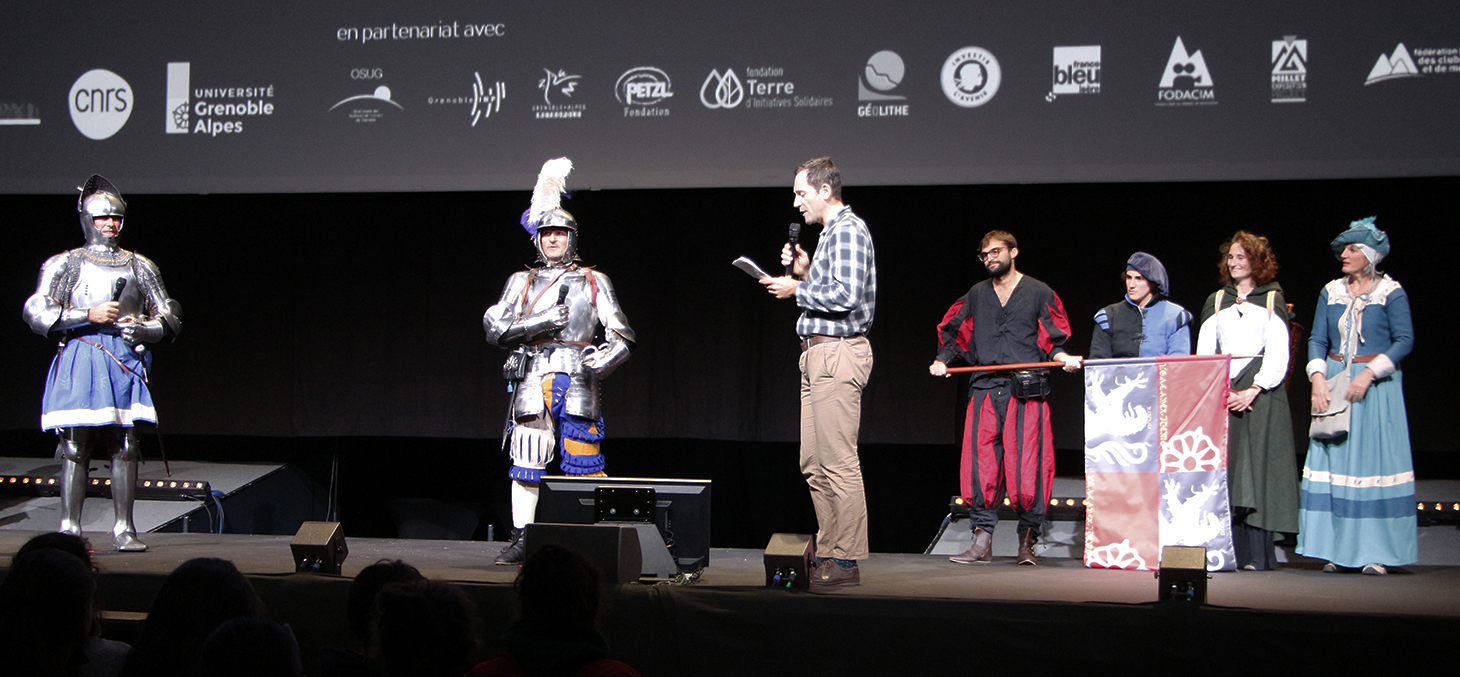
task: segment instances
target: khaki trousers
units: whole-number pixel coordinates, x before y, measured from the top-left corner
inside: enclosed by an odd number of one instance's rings
[[[803,352],[799,361],[801,376],[800,400],[801,404],[800,466],[809,488],[818,521],[817,556],[851,560],[865,559],[869,555],[865,497],[858,450],[861,397],[873,365],[872,351],[865,336],[818,344]]]

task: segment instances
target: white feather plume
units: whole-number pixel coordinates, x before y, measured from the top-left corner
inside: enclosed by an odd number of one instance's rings
[[[530,222],[536,224],[547,212],[560,207],[562,194],[566,191],[566,178],[573,168],[571,160],[565,157],[545,161],[539,176],[533,194],[530,212]]]

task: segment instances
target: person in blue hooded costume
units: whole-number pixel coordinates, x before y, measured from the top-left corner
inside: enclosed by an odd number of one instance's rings
[[[1168,300],[1170,288],[1166,269],[1156,257],[1144,252],[1136,252],[1129,257],[1122,278],[1127,292],[1123,301],[1104,307],[1095,314],[1096,330],[1093,334],[1089,355],[1090,359],[1187,355],[1191,353],[1190,327],[1193,315],[1183,307]]]
[[[1389,238],[1371,217],[1355,222],[1329,245],[1341,264],[1343,276],[1327,284],[1320,293],[1309,348],[1306,371],[1312,384],[1313,411],[1326,411],[1334,398],[1348,401],[1351,412],[1348,433],[1326,439],[1311,439],[1302,476],[1298,553],[1327,561],[1323,571],[1334,572],[1358,567],[1366,574],[1385,575],[1386,567],[1413,563],[1418,560],[1414,476],[1399,362],[1413,350],[1414,332],[1407,294],[1401,285],[1375,267],[1392,250]],[[1350,384],[1342,390],[1332,381],[1347,372]]]

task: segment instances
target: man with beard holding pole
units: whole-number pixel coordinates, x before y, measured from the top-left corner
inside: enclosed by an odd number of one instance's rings
[[[957,357],[973,366],[998,365],[994,370],[978,370],[970,377],[970,398],[965,421],[960,468],[960,493],[970,505],[974,542],[964,553],[949,559],[962,565],[992,561],[992,534],[997,524],[999,498],[1005,493],[1019,518],[1018,564],[1035,565],[1034,547],[1042,528],[1055,473],[1048,395],[1047,366],[1060,366],[1069,373],[1080,369],[1082,358],[1067,354],[1064,347],[1070,336],[1070,324],[1060,299],[1046,284],[1017,271],[1018,244],[1013,235],[997,229],[982,237],[979,256],[991,278],[976,284],[950,308],[939,326],[939,349],[928,371],[935,376],[951,376],[948,364]]]

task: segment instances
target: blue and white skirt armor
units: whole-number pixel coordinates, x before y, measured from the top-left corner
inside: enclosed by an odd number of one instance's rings
[[[136,420],[156,423],[157,419],[152,397],[144,378],[150,368],[151,352],[136,353],[117,335],[98,333],[70,339],[52,362],[47,378],[42,404],[41,426],[43,430],[81,426],[132,426]]]

